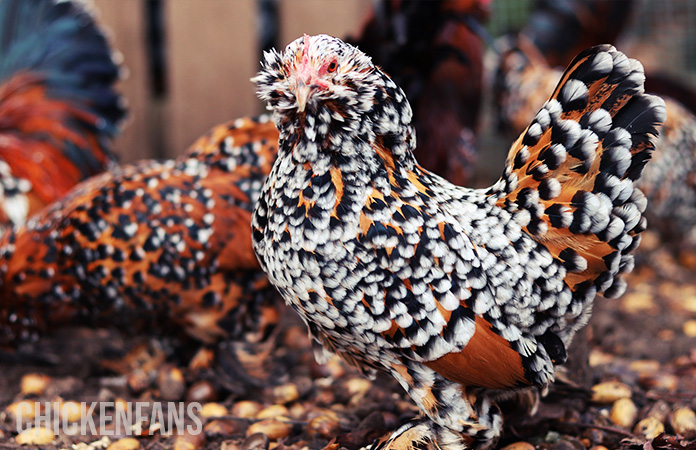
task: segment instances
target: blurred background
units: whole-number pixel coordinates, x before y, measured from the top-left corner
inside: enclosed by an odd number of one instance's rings
[[[253,85],[249,80],[258,70],[263,47],[262,38],[269,35],[283,46],[303,34],[330,33],[340,37],[358,30],[371,7],[371,0],[298,0],[273,2],[254,0],[94,0],[101,22],[110,30],[114,47],[123,55],[123,63],[127,71],[121,90],[129,103],[130,119],[116,143],[116,151],[124,163],[148,157],[176,157],[198,137],[214,125],[234,118],[263,112],[263,106],[257,101]]]
[[[176,157],[195,139],[215,124],[234,118],[263,112],[263,107],[256,99],[250,78],[258,70],[262,49],[275,46],[281,48],[303,33],[312,34],[325,33],[343,37],[359,33],[376,3],[370,0],[94,0],[101,21],[110,31],[113,44],[122,55],[126,70],[121,89],[129,104],[130,120],[116,143],[116,151],[123,162],[150,157]],[[623,4],[613,18],[597,20],[596,26],[611,34],[617,32],[615,45],[631,56],[642,61],[648,73],[666,75],[689,89],[696,86],[696,2],[689,0],[608,0],[607,4]],[[529,22],[534,0],[495,0],[480,2],[488,8],[488,19],[482,23],[493,38],[523,29]],[[498,138],[489,107],[491,96],[487,95],[484,101],[478,136],[483,152],[478,156],[482,172],[491,167],[499,168],[510,140]],[[489,72],[484,78],[486,87],[491,85],[491,76]],[[578,10],[574,15],[589,16],[589,11]]]

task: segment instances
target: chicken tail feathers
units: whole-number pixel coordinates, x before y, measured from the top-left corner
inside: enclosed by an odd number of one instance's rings
[[[566,282],[575,292],[582,290],[591,295],[602,293],[607,297],[616,297],[623,293],[626,283],[618,276],[633,269],[633,256],[629,254],[640,242],[639,233],[645,229],[646,221],[643,216],[647,203],[644,194],[634,184],[651,155],[658,131],[666,116],[663,99],[643,93],[645,78],[642,65],[609,45],[602,45],[585,50],[572,61],[552,95],[511,148],[502,180],[498,186],[502,191],[498,202],[499,206],[530,216],[525,229],[536,241],[544,245],[567,269]]]
[[[126,113],[124,102],[114,86],[120,75],[120,69],[107,40],[83,2],[47,0],[3,0],[0,4],[0,115],[3,119],[0,131],[4,137],[0,152],[0,158],[11,168],[12,176],[30,181],[35,194],[44,204],[56,199],[81,180],[103,171],[116,160],[110,148]]]

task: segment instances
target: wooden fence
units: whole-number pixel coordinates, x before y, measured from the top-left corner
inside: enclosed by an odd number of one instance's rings
[[[163,95],[156,95],[152,88],[147,42],[146,0],[93,0],[99,19],[111,35],[113,45],[123,56],[125,78],[119,86],[129,105],[130,117],[116,144],[116,150],[123,162],[155,157],[176,157],[196,138],[214,125],[240,116],[258,114],[264,110],[256,98],[253,85],[249,80],[259,68],[258,19],[256,0],[163,0],[163,16],[166,90]],[[371,5],[370,0],[278,0],[279,40],[282,46],[304,33],[310,34],[323,33],[344,36],[358,30]]]

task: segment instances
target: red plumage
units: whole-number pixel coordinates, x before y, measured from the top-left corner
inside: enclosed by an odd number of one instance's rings
[[[50,0],[9,0],[0,5],[0,27],[3,31],[0,45],[5,63],[0,65],[0,160],[5,163],[0,165],[0,226],[20,225],[32,214],[63,195],[79,182],[110,167],[115,159],[111,151],[111,140],[118,131],[118,126],[125,113],[120,97],[112,88],[119,75],[119,68],[112,58],[112,52],[101,30],[80,4]]]

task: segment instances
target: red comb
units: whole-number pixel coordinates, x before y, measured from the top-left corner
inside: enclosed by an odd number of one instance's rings
[[[304,44],[302,60],[302,64],[305,65],[308,60],[308,51],[310,43],[309,40],[310,40],[310,36],[306,34],[304,34]]]
[[[304,37],[304,45],[301,62],[300,61],[299,67],[298,74],[301,80],[306,83],[310,83],[311,78],[311,71],[309,59],[309,41],[310,37],[305,34]]]

